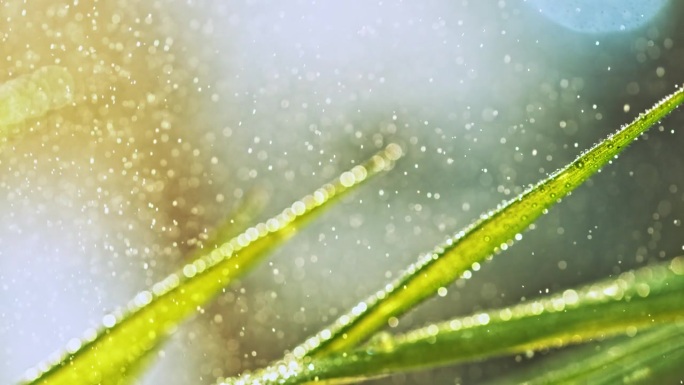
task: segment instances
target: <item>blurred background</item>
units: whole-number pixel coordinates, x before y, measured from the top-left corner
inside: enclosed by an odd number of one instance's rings
[[[684,83],[684,4],[676,1],[433,1],[419,2],[189,1],[3,0],[0,4],[0,82],[6,82],[48,65],[62,65],[75,79],[73,104],[0,130],[0,383],[20,381],[26,370],[66,345],[138,292],[182,266],[199,241],[246,199],[262,190],[271,198],[254,222],[265,219],[393,140],[408,152],[393,171],[374,180],[322,216],[176,332],[141,384],[213,384],[217,378],[264,366],[381,287],[417,257],[488,210],[552,172]],[[394,331],[402,331],[491,307],[503,306],[681,254],[684,210],[684,160],[682,153],[684,115],[679,111],[643,136],[622,155],[537,222],[536,230],[468,280],[457,281],[444,297],[432,299],[402,318]],[[473,384],[511,372],[536,357],[508,357],[484,362],[395,376],[373,382],[379,384]]]

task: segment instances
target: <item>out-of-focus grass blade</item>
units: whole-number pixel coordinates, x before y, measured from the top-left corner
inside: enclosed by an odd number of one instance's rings
[[[505,249],[544,212],[577,187],[612,159],[648,128],[660,120],[684,101],[684,88],[678,88],[674,93],[668,96],[635,120],[582,154],[575,160],[525,192],[491,212],[483,214],[480,219],[433,250],[419,258],[418,262],[412,265],[395,281],[387,285],[369,298],[355,306],[350,313],[343,315],[335,323],[293,350],[295,357],[318,357],[352,348],[386,325],[389,318],[401,315],[423,300],[436,294],[439,288],[446,286],[466,272],[475,264],[490,256],[497,251]]]
[[[680,323],[654,328],[631,338],[627,337],[606,341],[597,346],[587,346],[568,352],[559,353],[559,357],[551,357],[517,375],[509,375],[502,379],[489,383],[489,385],[501,385],[513,383],[526,385],[585,384],[607,385],[612,384],[661,384],[664,377],[674,377],[676,381],[667,383],[680,383],[684,378],[682,367],[684,360],[684,323]]]
[[[191,261],[202,257],[208,250],[212,250],[229,241],[233,238],[237,236],[255,222],[255,218],[262,213],[269,199],[269,197],[264,188],[257,188],[246,193],[242,199],[238,201],[237,206],[230,214],[228,218],[218,225],[215,229],[211,231],[207,239],[196,245],[198,248],[191,252],[187,260]],[[128,385],[134,383],[148,368],[155,360],[155,356],[164,345],[165,341],[163,339],[156,343],[155,347],[147,351],[136,361],[132,364],[126,367],[124,372],[118,375],[112,375],[107,382],[116,385]]]
[[[277,216],[253,227],[202,257],[184,266],[180,272],[171,275],[148,290],[142,291],[130,302],[126,308],[103,317],[103,328],[99,331],[88,331],[82,340],[73,340],[67,347],[67,353],[54,362],[43,363],[28,372],[30,384],[63,385],[109,384],[117,379],[126,369],[176,329],[179,323],[194,313],[228,284],[242,275],[269,251],[291,237],[300,228],[326,207],[373,175],[390,168],[401,155],[401,148],[395,144],[391,144],[364,163],[359,165],[290,206]]]
[[[508,354],[513,354],[583,342],[616,334],[634,334],[643,329],[669,322],[684,321],[684,307],[680,306],[684,294],[684,257],[679,257],[667,264],[651,266],[621,274],[619,278],[601,281],[586,286],[511,307],[477,314],[426,327],[396,336],[385,333],[378,334],[366,345],[351,351],[337,353],[317,359],[291,360],[278,363],[253,377],[247,376],[228,381],[225,385],[250,384],[297,384],[313,381],[353,382],[377,376]],[[578,374],[588,366],[577,366]]]
[[[9,140],[20,136],[22,132],[22,125],[25,121],[42,117],[51,111],[59,109],[73,103],[75,90],[73,77],[66,67],[51,65],[38,68],[32,73],[19,76],[4,83],[0,84],[0,144],[5,143]]]
[[[74,100],[74,79],[67,69],[60,66],[53,65],[39,68],[30,74],[23,75],[0,84],[0,128],[20,123],[26,120],[40,117],[48,112],[66,106]]]

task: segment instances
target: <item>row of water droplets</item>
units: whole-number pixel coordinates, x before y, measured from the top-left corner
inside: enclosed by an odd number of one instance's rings
[[[66,348],[53,354],[44,361],[25,372],[25,382],[33,382],[56,367],[74,359],[79,354],[85,354],[91,345],[97,343],[98,339],[106,335],[113,329],[122,325],[136,313],[152,303],[159,300],[176,289],[183,289],[185,283],[195,279],[202,279],[202,275],[212,269],[220,268],[223,277],[228,277],[231,267],[240,270],[239,264],[228,267],[234,257],[257,241],[289,229],[332,199],[357,186],[375,174],[391,169],[403,153],[399,145],[392,143],[365,162],[343,173],[333,181],[322,186],[312,193],[295,202],[273,218],[249,228],[239,235],[208,253],[183,267],[180,272],[174,273],[152,286],[150,290],[140,291],[125,307],[105,315],[102,319],[100,329],[89,328],[81,338],[74,338],[68,342]],[[210,299],[215,293],[189,293],[184,293],[189,299],[195,294],[201,294],[202,298]],[[157,320],[149,319],[151,323]]]
[[[529,193],[538,192],[543,195],[548,194],[548,199],[540,199],[540,206],[549,206],[555,203],[579,184],[624,147],[621,143],[614,149],[614,142],[619,141],[629,142],[632,136],[644,131],[654,122],[671,110],[679,103],[682,96],[682,88],[656,104],[648,114],[642,114],[631,124],[621,128],[618,132],[579,156],[577,160],[549,177],[517,198],[502,204],[496,210],[483,214],[477,222],[447,239],[445,243],[436,247],[432,252],[424,254],[414,264],[410,265],[400,278],[389,284],[366,300],[355,306],[350,313],[342,316],[329,328],[322,331],[293,350],[294,358],[301,358],[311,354],[324,343],[344,332],[345,328],[356,319],[360,318],[369,309],[387,297],[397,289],[402,290],[408,280],[425,269],[429,265],[443,256],[460,240],[467,234],[476,230],[478,226],[500,214],[506,215],[506,208],[521,200]],[[514,243],[512,239],[495,246],[494,253],[504,250]],[[531,304],[531,311],[548,308],[539,304]],[[484,233],[482,240],[490,243],[494,237]],[[467,269],[460,276],[467,279],[472,275]],[[476,261],[470,268],[479,271],[480,264]],[[520,223],[532,222],[534,218],[526,217]],[[516,233],[514,237],[515,241],[522,239],[522,234]],[[593,166],[588,170],[583,170],[587,161]],[[438,292],[446,292],[445,288],[439,287]],[[560,301],[555,300],[556,307],[560,307]],[[542,207],[541,212],[546,212],[546,207]],[[484,315],[481,319],[489,319]],[[603,152],[611,154],[607,156]],[[537,206],[533,201],[532,205]]]
[[[538,316],[544,313],[558,313],[584,306],[615,301],[630,301],[633,297],[645,298],[663,288],[664,278],[673,273],[678,276],[684,275],[684,257],[677,257],[666,265],[655,265],[623,273],[616,279],[603,281],[578,289],[568,289],[560,293],[517,305],[451,320],[439,324],[435,324],[395,337],[392,348],[397,344],[408,344],[427,339],[431,339],[441,333],[459,332],[469,328],[488,325],[492,322],[506,321]],[[388,349],[386,337],[381,345]]]
[[[378,353],[388,353],[418,345],[424,342],[434,343],[438,336],[448,339],[450,335],[461,335],[471,329],[501,322],[539,316],[544,313],[560,313],[587,305],[630,300],[635,297],[644,298],[667,287],[667,277],[684,277],[684,257],[676,257],[668,264],[645,267],[634,271],[625,272],[615,279],[598,282],[579,289],[568,289],[560,293],[513,306],[458,318],[438,324],[434,324],[399,335],[393,335],[387,332],[378,333],[362,348],[369,357]],[[282,360],[259,372],[252,374],[246,374],[239,378],[228,379],[219,383],[223,385],[257,385],[299,383],[304,381],[328,378],[325,368],[331,363],[324,361],[308,360],[289,354]],[[364,355],[356,348],[351,355],[342,352],[341,356],[351,360],[357,360]],[[571,342],[578,342],[582,340],[582,336],[576,336],[569,339],[558,339],[557,343],[561,346]],[[630,326],[624,331],[632,337],[637,329]]]

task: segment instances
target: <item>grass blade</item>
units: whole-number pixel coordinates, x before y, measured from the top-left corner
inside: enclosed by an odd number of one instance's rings
[[[405,271],[399,278],[356,306],[351,312],[341,317],[332,325],[293,350],[294,355],[299,359],[305,356],[317,357],[350,349],[356,346],[385,325],[389,318],[401,315],[423,300],[434,295],[439,288],[446,286],[470,269],[472,265],[511,245],[514,239],[549,208],[581,184],[619,153],[648,128],[663,118],[684,101],[684,88],[678,88],[674,93],[668,96],[628,125],[622,128],[581,155],[577,159],[527,191],[493,211],[482,215],[480,219],[422,257]]]
[[[230,217],[217,225],[208,235],[206,239],[202,239],[195,242],[196,249],[190,253],[187,259],[191,261],[202,257],[208,250],[213,250],[237,236],[251,225],[257,216],[262,213],[266,205],[270,198],[264,188],[256,188],[246,193],[233,212],[230,213]]]
[[[563,346],[617,334],[632,333],[660,324],[684,320],[684,308],[679,304],[684,296],[684,257],[679,257],[667,264],[652,266],[624,273],[617,279],[599,281],[576,290],[567,290],[560,294],[548,296],[512,307],[485,312],[418,329],[398,336],[381,333],[372,339],[369,344],[351,351],[333,354],[322,358],[299,361],[294,360],[281,362],[257,374],[256,381],[247,376],[226,382],[225,385],[250,384],[296,384],[314,381],[352,382],[380,375],[426,368],[489,357]],[[586,371],[587,365],[578,366],[578,372]],[[597,383],[593,380],[585,383]]]
[[[184,266],[180,272],[171,275],[148,290],[140,292],[128,305],[126,309],[106,315],[103,319],[103,328],[97,333],[93,332],[78,343],[71,343],[67,348],[68,352],[55,363],[44,363],[29,372],[31,384],[52,385],[116,384],[117,378],[174,330],[185,319],[193,314],[232,281],[240,277],[250,268],[257,264],[266,253],[292,236],[300,228],[331,204],[373,175],[390,168],[401,155],[400,146],[391,144],[363,164],[359,165],[285,209],[280,215],[248,229],[243,233],[195,261]]]
[[[588,346],[544,361],[520,374],[490,383],[490,385],[500,385],[512,383],[531,385],[562,384],[646,384],[663,383],[660,379],[665,375],[674,375],[678,383],[682,380],[681,365],[684,359],[684,323],[678,323],[653,329],[631,338],[621,338],[606,342],[599,346]]]
[[[258,188],[247,193],[238,203],[237,206],[230,214],[228,218],[218,225],[215,229],[210,232],[207,239],[196,244],[197,247],[189,255],[187,259],[191,261],[202,257],[208,250],[212,250],[229,241],[247,229],[254,220],[263,210],[269,198],[264,189]],[[125,367],[125,371],[117,375],[112,375],[107,379],[107,383],[119,385],[128,385],[134,383],[149,367],[155,360],[155,356],[161,349],[168,338],[160,340],[153,348],[148,350],[133,363]]]

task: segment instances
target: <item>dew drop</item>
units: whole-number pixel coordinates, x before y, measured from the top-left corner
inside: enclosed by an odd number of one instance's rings
[[[374,335],[371,339],[368,344],[368,349],[369,353],[378,352],[388,352],[393,350],[395,346],[395,340],[391,333],[383,331]]]
[[[355,177],[353,173],[348,171],[343,173],[340,177],[340,183],[345,187],[351,187],[355,182]]]
[[[396,144],[392,143],[387,146],[385,152],[387,158],[393,161],[395,161],[399,159],[403,154],[403,152],[400,146]]]
[[[111,328],[112,327],[116,324],[116,320],[115,316],[111,314],[108,314],[104,316],[102,320],[103,325],[107,328]]]

